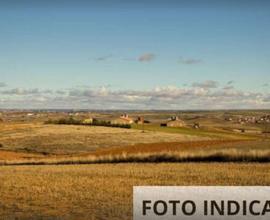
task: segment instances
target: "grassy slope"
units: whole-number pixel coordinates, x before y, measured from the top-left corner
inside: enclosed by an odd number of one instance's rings
[[[126,146],[141,143],[170,142],[178,142],[191,140],[197,140],[206,139],[206,138],[175,133],[157,132],[149,132],[143,133],[138,130],[132,129],[127,129],[90,126],[85,126],[77,125],[79,126],[67,125],[46,125],[38,123],[36,124],[30,123],[26,124],[12,123],[7,123],[0,127],[0,143],[4,146],[0,149],[32,153],[61,154],[70,154],[91,152],[99,148],[102,148],[116,146]]]

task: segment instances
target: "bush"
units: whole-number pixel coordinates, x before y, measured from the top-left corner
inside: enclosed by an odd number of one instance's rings
[[[266,133],[264,134],[269,133],[270,133],[270,123],[265,123],[265,124],[263,128],[262,133]]]
[[[45,124],[54,124],[54,121],[52,119],[48,119],[50,120],[45,121]]]
[[[3,144],[0,143],[0,148],[3,148],[4,147]]]

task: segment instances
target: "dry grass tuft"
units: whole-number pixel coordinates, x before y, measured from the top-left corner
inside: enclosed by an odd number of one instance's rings
[[[223,150],[203,151],[197,151],[196,153],[188,152],[168,152],[146,153],[126,154],[128,153],[114,154],[106,154],[98,156],[93,155],[85,156],[68,157],[62,158],[57,157],[53,158],[46,158],[22,160],[0,161],[0,165],[57,165],[80,164],[87,164],[110,163],[149,163],[172,162],[237,162],[254,162],[265,163],[270,162],[270,150],[256,150],[242,151],[238,149],[227,149]]]

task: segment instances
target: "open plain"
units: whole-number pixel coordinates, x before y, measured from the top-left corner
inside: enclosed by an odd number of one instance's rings
[[[89,124],[69,124],[47,123],[49,119],[53,120],[74,118],[82,121],[91,118],[96,118],[101,121],[119,118],[120,112],[70,112],[20,112],[6,111],[1,113],[0,132],[0,215],[4,220],[23,219],[95,219],[99,220],[110,219],[132,219],[132,187],[138,185],[270,185],[270,142],[267,123],[248,121],[248,118],[263,118],[270,113],[266,111],[204,112],[129,112],[129,117],[134,119],[139,116],[143,116],[148,123],[140,124],[135,122],[128,128],[97,126]],[[184,126],[178,127],[161,126],[173,115],[180,115],[181,120],[185,122]],[[194,129],[194,124],[200,125]]]

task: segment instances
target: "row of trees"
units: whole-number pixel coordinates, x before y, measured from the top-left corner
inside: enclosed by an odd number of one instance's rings
[[[68,118],[63,118],[56,120],[51,120],[51,119],[45,122],[47,124],[51,124],[68,125],[77,125],[94,126],[99,126],[112,127],[127,128],[127,129],[131,128],[131,125],[129,124],[113,124],[109,121],[93,119],[94,120],[90,123],[85,123],[81,120],[75,119],[72,117]]]

